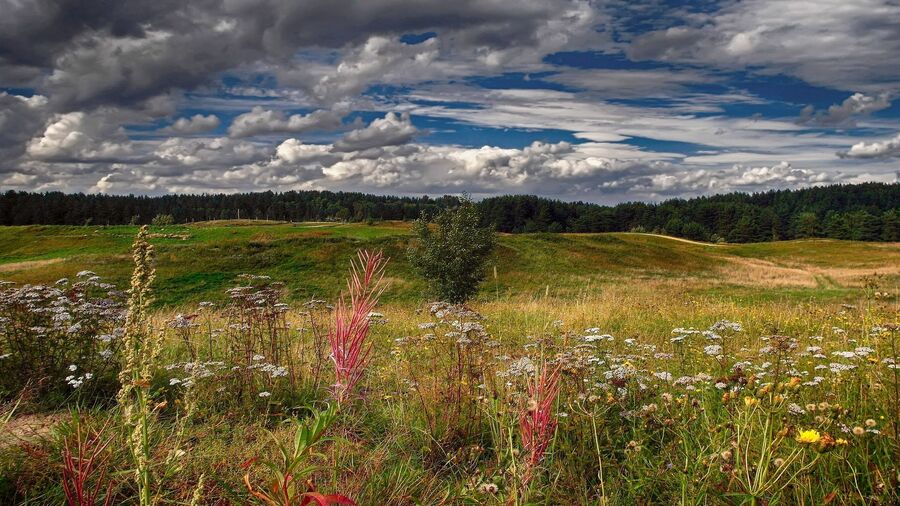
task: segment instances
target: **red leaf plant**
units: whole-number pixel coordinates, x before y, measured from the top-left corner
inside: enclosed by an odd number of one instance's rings
[[[387,261],[382,252],[359,251],[357,261],[351,262],[350,276],[347,282],[347,293],[342,293],[335,310],[335,325],[328,337],[332,353],[331,357],[335,365],[336,381],[333,394],[338,404],[343,404],[350,396],[355,386],[362,376],[370,357],[372,346],[367,340],[370,326],[369,315],[376,306],[383,289],[384,269]]]
[[[287,477],[287,481],[284,489],[281,488],[276,484],[273,490],[274,494],[272,495],[258,489],[254,489],[249,480],[249,474],[244,477],[245,484],[251,494],[268,506],[291,506],[297,503],[295,499],[299,500],[299,506],[330,506],[334,505],[343,506],[358,506],[355,502],[346,496],[339,494],[323,494],[316,491],[312,480],[307,480],[306,485],[307,491],[302,493],[295,497],[281,490],[288,490],[287,489],[291,484],[291,476]]]
[[[107,478],[109,454],[106,450],[112,442],[112,437],[105,437],[105,433],[111,422],[107,421],[100,429],[86,434],[80,422],[75,424],[75,433],[65,438],[63,446],[63,476],[62,485],[67,504],[71,506],[93,506],[100,504],[107,506],[112,504],[111,483],[107,483],[105,489],[105,497],[102,504],[99,500]]]
[[[527,485],[533,477],[533,471],[541,462],[548,446],[552,439],[557,425],[557,421],[553,410],[560,388],[560,366],[555,367],[549,374],[546,365],[541,368],[541,372],[530,381],[528,387],[529,399],[528,403],[520,414],[519,430],[523,447],[524,465],[525,469],[523,475],[522,484]]]

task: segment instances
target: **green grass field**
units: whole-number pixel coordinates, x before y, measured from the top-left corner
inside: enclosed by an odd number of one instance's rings
[[[706,245],[653,235],[615,233],[611,234],[531,234],[502,236],[494,265],[482,291],[482,298],[555,296],[576,297],[605,286],[635,283],[648,279],[668,281],[688,292],[744,298],[786,297],[800,299],[838,298],[850,294],[866,275],[883,274],[885,283],[896,283],[900,270],[900,247],[896,244],[862,243],[828,240],[815,240],[735,245]],[[404,253],[409,236],[407,223],[352,224],[316,223],[291,224],[244,221],[240,222],[215,222],[153,229],[152,241],[158,252],[159,305],[176,305],[204,300],[219,300],[240,274],[264,274],[287,284],[292,300],[335,296],[352,253],[359,248],[382,249],[392,259],[388,275],[394,280],[385,301],[421,300],[423,286],[411,273]],[[123,226],[95,227],[30,226],[0,228],[0,278],[21,283],[49,283],[87,269],[122,287],[132,269],[129,247],[138,227]]]
[[[63,504],[62,455],[78,427],[112,443],[98,452],[102,469],[85,478],[108,488],[113,504],[138,504],[139,489],[154,495],[143,504],[303,504],[302,499],[265,502],[255,492],[279,490],[272,481],[287,468],[305,478],[296,487],[345,494],[359,505],[520,506],[674,504],[696,505],[895,504],[900,500],[900,326],[900,244],[811,240],[756,244],[705,244],[644,233],[503,235],[478,297],[465,307],[434,311],[406,258],[409,224],[264,223],[247,221],[206,223],[150,229],[157,255],[154,299],[140,350],[159,342],[159,354],[143,352],[149,371],[127,383],[147,398],[146,486],[137,486],[130,410],[142,403],[112,401],[118,382],[100,348],[117,357],[130,347],[114,335],[123,318],[95,332],[90,321],[108,319],[104,287],[102,303],[85,303],[69,282],[54,290],[21,288],[24,283],[52,284],[63,278],[90,284],[85,269],[125,289],[134,267],[130,248],[138,227],[0,227],[0,279],[17,283],[0,287],[0,394],[0,504]],[[383,250],[391,259],[385,271],[385,289],[367,338],[372,354],[354,391],[335,414],[335,369],[326,335],[338,316],[326,306],[306,304],[312,297],[334,303],[346,285],[349,264],[358,249]],[[553,420],[544,453],[530,452],[523,426],[542,392],[524,365],[559,369],[560,381],[544,412]],[[276,446],[311,437],[293,419],[309,421],[313,411],[327,418],[327,439],[296,458],[297,468],[278,461]],[[285,305],[264,297],[265,282],[229,300],[226,289],[249,283],[240,274],[264,275],[286,284]],[[17,363],[57,355],[55,372],[38,375],[36,383],[14,390]]]

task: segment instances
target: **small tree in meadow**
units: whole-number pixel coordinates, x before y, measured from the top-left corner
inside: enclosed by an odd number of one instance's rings
[[[173,215],[169,214],[158,214],[151,220],[151,224],[155,226],[170,226],[174,224],[174,219]]]
[[[441,300],[454,303],[462,303],[474,295],[486,274],[486,267],[496,243],[496,234],[492,227],[480,226],[480,215],[474,203],[465,198],[457,208],[443,210],[434,220],[436,227],[432,228],[423,216],[414,223],[413,229],[416,239],[409,249],[409,259],[415,270],[428,281],[431,293]]]

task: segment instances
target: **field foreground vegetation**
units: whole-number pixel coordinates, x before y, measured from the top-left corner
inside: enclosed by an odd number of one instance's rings
[[[0,449],[0,496],[15,504],[72,504],[73,490],[83,490],[79,504],[285,504],[610,504],[896,504],[899,500],[897,463],[900,459],[900,339],[897,292],[900,263],[899,245],[828,241],[711,245],[641,234],[501,236],[493,271],[476,300],[466,307],[427,302],[404,257],[408,231],[402,224],[351,225],[235,223],[153,228],[148,236],[156,255],[154,280],[145,253],[129,253],[137,227],[11,227],[0,229],[0,278],[16,282],[0,288],[0,387],[6,400]],[[390,262],[337,303],[356,250],[384,251]],[[355,279],[367,279],[365,258]],[[19,385],[27,374],[39,379]]]

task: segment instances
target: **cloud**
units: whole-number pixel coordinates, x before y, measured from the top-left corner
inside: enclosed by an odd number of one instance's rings
[[[896,89],[900,71],[897,65],[887,69],[884,62],[900,60],[900,41],[894,20],[900,17],[900,4],[891,0],[867,0],[849,3],[842,0],[825,0],[814,2],[775,0],[749,0],[727,3],[711,14],[700,15],[683,11],[676,26],[634,35],[625,51],[634,59],[647,59],[696,64],[709,64],[728,69],[753,68],[768,74],[781,73],[798,77],[810,83],[843,89],[874,90],[888,86]]]
[[[437,36],[418,44],[405,44],[394,38],[379,35],[371,37],[360,46],[347,50],[339,63],[336,67],[311,65],[301,61],[298,68],[291,68],[280,71],[279,76],[282,83],[299,85],[307,89],[315,99],[325,103],[332,103],[358,94],[374,82],[386,83],[420,79],[423,74],[435,74],[432,66],[439,54],[439,44]]]
[[[305,144],[297,139],[292,138],[286,140],[279,145],[276,150],[276,155],[277,159],[288,164],[315,164],[330,165],[340,160],[342,157],[332,152],[332,145]]]
[[[341,127],[342,113],[332,110],[318,110],[305,115],[301,114],[295,114],[288,117],[283,111],[267,109],[257,106],[250,111],[234,118],[228,130],[229,135],[236,138],[275,133],[298,133],[317,130],[331,130]]]
[[[715,191],[808,185],[830,180],[873,179],[895,171],[896,139],[881,142],[872,132],[897,131],[890,97],[900,92],[900,67],[884,64],[900,59],[900,39],[895,24],[900,5],[891,0],[801,2],[776,0],[722,2],[710,11],[666,4],[561,0],[376,0],[354,2],[273,0],[177,1],[34,0],[6,2],[0,21],[0,85],[32,98],[0,92],[0,181],[6,188],[121,192],[214,191],[321,188],[417,194],[468,191],[477,194],[528,192],[585,200],[637,199]],[[806,109],[798,124],[786,111],[795,106],[745,84],[742,71],[768,76],[785,74],[824,88],[857,93],[825,110]],[[847,127],[881,110],[860,129],[811,130],[810,126]],[[787,98],[810,88],[787,79]],[[406,34],[435,33],[416,44],[404,43]],[[409,117],[437,132],[424,137]],[[359,118],[382,114],[366,126]],[[226,137],[217,135],[230,117]],[[847,159],[871,157],[865,165]],[[546,58],[560,51],[572,57]]]
[[[132,144],[118,125],[108,122],[103,115],[89,115],[83,112],[73,112],[55,116],[46,127],[43,133],[31,139],[27,146],[27,154],[35,160],[67,162],[83,162],[113,160],[119,161],[131,158],[134,153]]]
[[[685,92],[686,85],[699,84],[709,84],[720,80],[714,76],[697,71],[643,70],[599,69],[583,70],[568,70],[548,77],[546,80],[563,84],[575,89],[591,92],[605,99],[616,98],[633,98],[670,97]]]
[[[26,144],[43,126],[48,113],[46,109],[46,98],[38,95],[27,97],[0,92],[0,172],[12,164],[25,152]]]
[[[205,168],[218,167],[225,169],[235,166],[265,159],[271,156],[273,150],[267,146],[226,138],[195,139],[175,138],[170,138],[160,144],[154,151],[154,155],[161,164],[175,164],[181,166],[201,166]]]
[[[103,32],[90,32],[76,39],[56,56],[52,69],[42,87],[58,107],[65,110],[101,105],[130,105],[178,90],[190,90],[209,81],[216,73],[232,67],[235,63],[248,59],[253,52],[251,48],[233,47],[233,34],[205,30],[202,26],[191,26],[184,31],[148,30],[139,36],[115,37]]]
[[[450,3],[440,0],[371,0],[364,2],[347,2],[274,0],[214,2],[194,2],[123,0],[112,5],[98,0],[35,0],[4,5],[4,15],[0,25],[0,68],[15,69],[15,82],[47,76],[39,85],[60,107],[69,109],[100,105],[125,105],[177,90],[191,90],[214,81],[221,72],[265,62],[271,68],[295,68],[307,55],[326,48],[346,53],[336,77],[320,83],[316,92],[329,99],[333,93],[352,93],[370,79],[408,59],[423,62],[438,56],[430,41],[416,47],[395,42],[401,34],[435,31],[446,41],[441,50],[455,58],[490,60],[494,63],[518,60],[536,63],[549,51],[589,36],[597,12],[586,2],[578,0],[468,0]],[[371,67],[366,63],[371,56],[376,64]]]
[[[704,32],[698,29],[687,27],[672,27],[667,29],[648,33],[638,37],[627,47],[627,53],[629,57],[638,60],[650,59],[661,60],[678,57],[689,51],[706,36]]]
[[[728,184],[734,187],[748,187],[756,189],[762,187],[806,186],[821,183],[829,183],[840,179],[840,174],[832,175],[822,172],[817,172],[809,169],[793,168],[790,163],[782,161],[773,166],[751,167],[746,167],[742,165],[734,165],[730,171],[723,171],[724,175],[733,176],[728,179]]]
[[[857,158],[864,159],[900,157],[900,133],[896,137],[884,141],[874,142],[860,142],[853,145],[849,150],[838,152],[837,155],[842,158]]]
[[[350,131],[334,143],[336,151],[356,151],[379,147],[408,143],[419,131],[411,122],[409,113],[403,113],[399,115],[389,111],[384,118],[374,120],[366,127]]]
[[[876,96],[871,96],[860,93],[855,93],[839,104],[832,105],[825,111],[817,111],[811,106],[804,107],[798,123],[821,126],[855,126],[855,118],[867,116],[873,113],[890,107],[891,103],[889,95],[885,92]]]
[[[182,117],[169,126],[159,130],[160,133],[189,134],[193,134],[205,132],[218,128],[220,124],[219,118],[213,114],[205,115],[197,114],[191,117]]]
[[[295,140],[288,140],[281,145],[272,161],[261,166],[265,172],[276,169],[281,173],[304,174],[304,181],[327,187],[382,189],[408,194],[466,192],[481,196],[502,193],[537,193],[571,199],[602,196],[604,200],[612,201],[739,190],[758,191],[772,188],[809,186],[842,180],[843,175],[795,167],[787,162],[764,166],[747,166],[735,164],[728,168],[716,169],[678,165],[663,161],[624,160],[593,155],[591,145],[575,145],[565,142],[551,143],[535,142],[521,149],[496,147],[466,148],[415,144],[387,147],[375,154],[363,152],[335,152],[322,145],[305,145]]]

